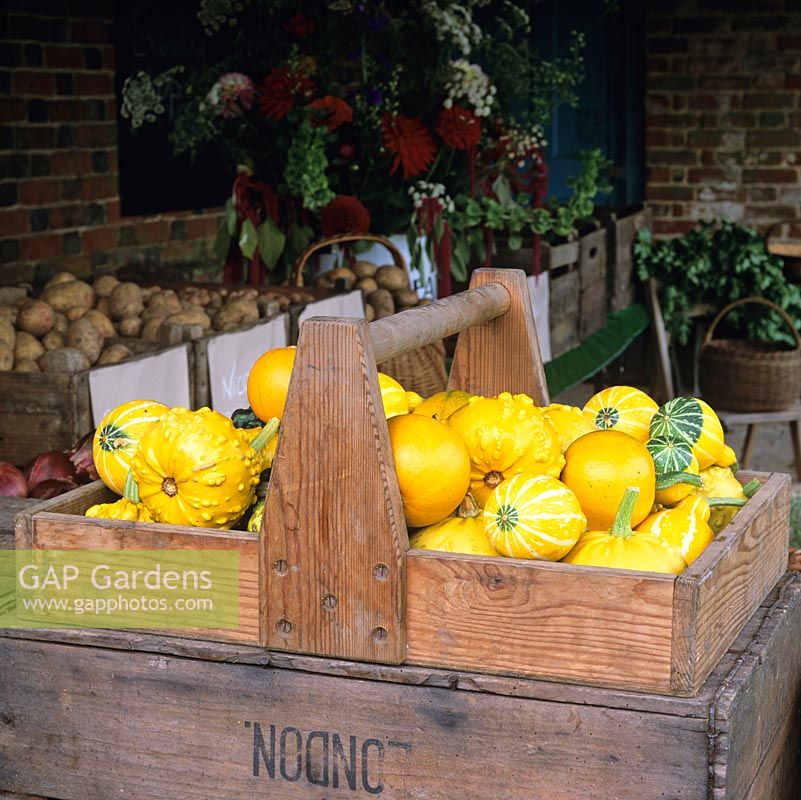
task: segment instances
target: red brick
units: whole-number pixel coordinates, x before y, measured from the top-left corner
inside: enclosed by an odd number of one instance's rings
[[[105,250],[110,250],[116,247],[117,243],[117,229],[109,227],[101,227],[84,231],[81,236],[81,248],[83,252],[90,253]]]
[[[76,129],[76,145],[80,147],[95,147],[116,144],[116,126],[108,123],[98,123],[100,124],[80,126]]]
[[[654,234],[664,236],[685,235],[696,226],[693,221],[686,220],[662,220],[654,219],[652,227]]]
[[[29,211],[13,209],[3,209],[0,213],[0,236],[11,236],[23,233],[27,233],[29,229]]]
[[[696,114],[650,114],[646,113],[646,128],[673,128],[686,129],[696,125],[698,118]]]
[[[650,184],[646,186],[646,198],[648,201],[653,200],[659,200],[672,201],[681,200],[688,201],[692,200],[694,195],[693,188],[689,186],[673,185],[654,185]]]
[[[745,211],[747,216],[773,220],[791,219],[797,217],[797,212],[794,206],[773,205],[769,206],[757,205],[747,205]]]
[[[117,176],[105,175],[92,175],[83,177],[82,186],[82,194],[85,200],[98,200],[106,198],[113,198],[119,196],[119,188]]]
[[[776,189],[772,187],[754,187],[748,190],[748,199],[753,202],[772,202],[776,200],[778,194]]]
[[[785,87],[785,71],[763,71],[757,73],[754,77],[754,86],[759,88],[772,89],[781,89]]]
[[[722,127],[739,128],[751,128],[756,126],[756,115],[749,112],[730,112],[721,116],[720,122]]]
[[[647,153],[647,159],[650,165],[695,165],[698,161],[698,152],[693,150],[685,149],[683,150],[652,150]]]
[[[798,172],[792,169],[743,169],[743,183],[787,184],[792,183],[797,183],[799,179]]]
[[[726,180],[726,173],[721,168],[696,168],[688,170],[688,181],[692,184],[715,182]]]
[[[706,150],[701,152],[700,160],[701,164],[705,166],[713,165],[717,163],[717,155],[715,151]]]
[[[671,143],[670,132],[665,130],[659,130],[647,129],[645,135],[645,143],[647,148],[662,147],[669,147]]]
[[[186,221],[184,228],[185,238],[189,239],[205,237],[216,236],[219,225],[219,221],[218,217],[209,215]]]
[[[50,170],[53,175],[83,175],[91,170],[91,153],[84,151],[65,151],[52,154]]]
[[[673,204],[671,208],[671,215],[675,218],[681,218],[686,216],[687,206],[682,204]]]
[[[747,93],[744,98],[744,107],[747,109],[774,109],[783,110],[795,106],[795,99],[792,93],[777,93],[763,92],[757,93]]]
[[[83,55],[82,48],[77,46],[49,46],[45,48],[45,63],[48,67],[66,69],[81,69],[83,66]]]
[[[720,107],[719,97],[718,95],[706,94],[696,94],[698,95],[693,95],[688,98],[688,109],[696,111],[711,111],[716,110]]]
[[[109,41],[111,27],[109,24],[92,20],[82,19],[72,21],[71,26],[72,35],[71,36],[73,42],[84,44],[103,44]]]
[[[102,58],[103,56],[103,66],[105,69],[112,70],[115,68],[116,59],[115,58],[115,51],[113,47],[107,47],[103,49]]]
[[[117,116],[117,102],[116,97],[110,97],[106,102],[106,118],[110,120],[116,120]]]
[[[785,89],[801,89],[801,73],[795,73],[786,75],[785,82]]]
[[[749,147],[782,148],[795,148],[801,145],[801,133],[797,130],[784,129],[772,131],[766,130],[751,131],[747,133],[746,142]]]
[[[56,180],[46,179],[41,180],[34,180],[24,181],[19,184],[19,200],[21,205],[40,205],[54,202],[59,199],[60,194],[59,190],[60,186],[60,182]]]
[[[780,50],[788,50],[801,51],[801,35],[797,34],[787,34],[781,35],[781,33],[778,37],[777,45]]]
[[[699,131],[691,131],[688,136],[688,144],[690,147],[703,148],[714,148],[721,147],[724,142],[724,133],[720,131],[710,130],[703,130]]]
[[[78,227],[84,223],[83,205],[70,205],[51,208],[49,214],[49,227],[53,230],[63,230]]]
[[[649,183],[667,183],[671,181],[672,170],[667,167],[649,167],[647,170],[647,179]]]
[[[17,98],[0,98],[0,121],[8,121],[25,120],[27,116],[26,102]]]
[[[150,244],[167,242],[170,238],[169,221],[165,219],[159,219],[146,222],[137,223],[135,226],[138,244]]]
[[[75,93],[80,96],[104,96],[113,94],[113,82],[112,75],[108,73],[78,73],[74,75],[75,85]]]
[[[725,75],[713,75],[706,74],[699,76],[698,83],[699,88],[705,90],[724,90],[732,91],[748,89],[752,86],[753,78],[749,76]]]
[[[54,94],[55,90],[55,77],[53,73],[45,72],[23,71],[13,72],[13,92],[15,95],[34,96],[49,96]]]
[[[20,239],[20,256],[22,260],[30,260],[51,259],[62,255],[63,249],[63,238],[61,234],[51,234],[38,233],[24,237]]]
[[[648,111],[655,113],[662,111],[669,111],[672,107],[671,95],[653,92],[648,92],[646,96],[645,106]]]
[[[118,199],[105,202],[105,208],[106,218],[109,223],[115,223],[120,221],[120,203]]]
[[[667,58],[659,57],[648,57],[646,61],[646,70],[649,75],[651,74],[668,72],[670,67],[670,63]]]

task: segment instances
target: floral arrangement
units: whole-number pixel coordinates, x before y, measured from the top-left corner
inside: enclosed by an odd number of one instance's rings
[[[135,129],[171,109],[171,141],[177,153],[216,147],[237,175],[216,246],[230,280],[242,279],[241,255],[249,262],[250,281],[261,282],[264,268],[282,278],[277,265],[288,267],[316,235],[369,228],[386,234],[407,230],[415,259],[424,240],[439,271],[441,294],[449,291],[451,276],[464,281],[469,265],[491,260],[496,233],[506,234],[509,248],[521,247],[525,237],[569,233],[576,218],[590,215],[604,160],[598,150],[584,154],[571,199],[562,205],[548,200],[544,129],[557,103],[576,103],[575,89],[582,76],[582,35],[575,32],[566,53],[552,62],[539,58],[531,42],[530,2],[476,0],[311,0],[302,4],[280,0],[203,0],[198,17],[213,47],[201,42],[192,60],[152,76],[141,71],[124,82],[122,113]]]

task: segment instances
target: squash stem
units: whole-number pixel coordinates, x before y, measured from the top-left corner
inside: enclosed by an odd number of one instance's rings
[[[639,487],[629,487],[626,491],[618,509],[609,532],[613,536],[626,539],[633,535],[633,531],[631,525],[631,518],[640,493]]]
[[[123,497],[137,505],[140,501],[139,488],[134,478],[132,470],[129,470],[126,476],[124,487]]]
[[[656,486],[656,490],[663,490],[680,483],[690,485],[697,488],[703,487],[703,482],[699,475],[692,473],[678,471],[676,472],[670,472],[657,475]]]
[[[456,516],[462,519],[472,519],[477,517],[481,514],[481,510],[476,503],[471,493],[468,492],[456,512]]]
[[[725,506],[736,506],[740,507],[746,505],[747,499],[726,497],[706,497],[707,502],[710,507]]]
[[[276,435],[278,431],[280,422],[279,419],[274,417],[266,423],[263,428],[251,442],[251,447],[258,452],[264,448]]]

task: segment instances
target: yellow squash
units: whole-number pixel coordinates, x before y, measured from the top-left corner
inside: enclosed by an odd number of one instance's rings
[[[652,514],[636,527],[634,531],[652,533],[678,550],[689,566],[714,539],[714,533],[709,524],[710,508],[704,497],[690,496],[680,501],[675,508],[665,509]]]
[[[586,518],[574,493],[556,478],[539,475],[517,474],[501,483],[492,493],[486,503],[483,514],[484,526],[492,546],[502,555],[518,558],[556,561],[563,557],[573,546],[586,527]]]
[[[453,413],[467,404],[470,398],[470,394],[466,392],[458,390],[450,390],[436,393],[421,402],[418,406],[413,409],[413,413],[420,415],[431,417],[440,421],[446,421]]]
[[[620,385],[606,388],[595,394],[585,405],[583,411],[588,421],[598,430],[614,430],[629,434],[641,442],[645,442],[649,435],[649,425],[658,407],[657,403],[641,390],[630,386]]]
[[[713,409],[701,399],[681,395],[659,407],[651,422],[650,429],[650,438],[668,441],[683,441],[690,446],[702,470],[714,464],[719,460],[729,460],[733,455],[733,451],[724,444],[724,436],[721,423]]]
[[[490,543],[481,518],[481,512],[469,492],[454,515],[435,524],[419,530],[410,538],[410,547],[414,548],[477,555],[496,556],[500,555]]]
[[[758,482],[751,482],[744,487],[737,479],[729,467],[711,466],[699,473],[703,484],[702,488],[694,490],[695,494],[705,498],[711,507],[709,523],[714,533],[719,533],[735,516],[748,499],[758,487]],[[749,491],[745,491],[746,486]]]
[[[409,393],[406,392],[400,383],[388,375],[379,372],[378,377],[385,417],[389,419],[395,416],[409,413],[410,409],[410,400]]]
[[[585,434],[596,430],[595,426],[589,420],[580,408],[568,405],[554,403],[542,408],[542,413],[553,426],[557,434],[561,452],[564,453],[573,441]]]
[[[505,479],[517,474],[559,476],[565,462],[559,447],[559,440],[553,427],[530,397],[524,394],[502,393],[495,398],[471,397],[466,405],[451,414],[446,422],[466,445],[471,461],[471,479],[470,490],[479,506],[484,506],[493,489]]]
[[[136,503],[126,498],[122,498],[112,503],[100,504],[94,505],[87,509],[85,513],[85,517],[110,519],[126,521],[153,522],[152,518],[146,507],[140,503]]]
[[[140,499],[157,522],[227,529],[237,522],[252,503],[263,465],[259,450],[277,433],[278,419],[271,420],[251,444],[245,430],[236,428],[228,417],[204,407],[196,411],[178,407],[172,409],[143,434],[131,463],[133,478],[137,485]]]
[[[575,546],[562,560],[568,563],[591,566],[676,574],[681,573],[686,567],[686,563],[678,551],[652,533],[632,531],[630,521],[639,493],[639,488],[633,487],[627,489],[610,529],[589,531],[581,535]]]

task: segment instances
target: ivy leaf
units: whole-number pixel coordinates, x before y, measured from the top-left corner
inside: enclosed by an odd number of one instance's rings
[[[225,220],[222,220],[217,232],[213,248],[215,256],[219,262],[225,262],[229,251],[232,238]]]
[[[261,257],[268,270],[272,271],[275,267],[285,247],[286,241],[286,236],[279,229],[269,216],[265,221],[258,229],[258,245]]]
[[[243,224],[238,243],[243,255],[248,259],[252,258],[258,245],[258,235],[255,227],[249,219],[246,219]]]
[[[508,249],[514,251],[518,250],[522,247],[523,241],[522,236],[515,234],[513,234],[508,237],[507,241],[507,245]]]

